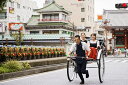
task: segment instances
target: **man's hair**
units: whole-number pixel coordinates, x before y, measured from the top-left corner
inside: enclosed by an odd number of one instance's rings
[[[80,36],[78,35],[76,35],[75,38],[79,38],[80,40]]]

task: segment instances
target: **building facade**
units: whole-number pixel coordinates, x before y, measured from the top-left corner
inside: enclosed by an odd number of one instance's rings
[[[120,48],[122,49],[127,48],[128,50],[128,10],[122,9],[120,10],[104,10],[104,19],[106,26],[105,26],[108,31],[111,32],[112,35],[110,36],[112,37],[111,40],[110,39],[113,48]],[[106,23],[107,22],[109,23]]]
[[[0,33],[4,34],[8,34],[10,33],[9,28],[10,30],[9,25],[13,23],[13,28],[16,29],[20,26],[22,25],[20,24],[24,25],[23,24],[28,22],[28,21],[31,17],[33,13],[33,9],[37,9],[37,7],[36,2],[29,0],[13,0],[15,1],[7,2],[7,3],[4,9],[0,14],[0,23],[2,26],[2,31],[1,29]]]
[[[63,7],[73,13],[72,14],[71,16],[70,14],[70,19],[71,23],[75,23],[73,24],[75,25],[77,29],[82,29],[85,31],[77,31],[76,34],[81,34],[81,32],[86,32],[86,35],[89,36],[90,36],[90,33],[92,33],[94,28],[94,0],[62,0],[64,1],[58,0],[54,0],[55,1],[60,5],[63,6]],[[45,1],[46,5],[49,3],[51,3],[53,0],[47,0]]]

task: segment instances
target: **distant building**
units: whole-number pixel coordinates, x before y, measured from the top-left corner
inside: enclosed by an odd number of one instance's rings
[[[37,9],[37,7],[36,2],[29,0],[14,0],[12,1],[8,1],[3,11],[1,12],[0,13],[0,22],[2,30],[0,30],[0,34],[10,34],[10,29],[12,28],[13,29],[18,29],[18,26],[24,25],[23,24],[28,22],[28,21],[31,17],[33,13],[33,9]],[[10,27],[11,24],[11,28]]]
[[[81,32],[85,32],[88,37],[89,37],[92,32],[93,32],[94,26],[94,0],[62,0],[64,1],[60,0],[46,0],[45,2],[46,6],[47,4],[53,2],[51,1],[56,1],[58,4],[63,6],[63,7],[73,13],[72,14],[71,16],[70,14],[70,19],[73,24],[74,22],[74,24],[78,30],[76,33],[77,34],[81,34]]]

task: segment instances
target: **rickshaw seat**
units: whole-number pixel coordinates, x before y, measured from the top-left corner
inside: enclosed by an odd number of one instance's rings
[[[97,48],[91,47],[90,46],[91,51],[90,55],[87,60],[93,60],[91,59],[96,60],[97,58]]]

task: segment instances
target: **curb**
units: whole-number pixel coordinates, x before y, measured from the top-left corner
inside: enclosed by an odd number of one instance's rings
[[[55,70],[65,68],[66,67],[66,63],[61,63],[59,64],[45,65],[46,66],[35,67],[31,69],[22,71],[9,73],[1,74],[0,75],[0,82],[2,80],[6,80],[7,79],[19,77],[26,76],[28,75],[41,73]]]
[[[67,57],[57,57],[55,58],[51,58],[41,59],[31,60],[19,61],[22,62],[28,62],[32,67],[41,66],[55,64],[66,63],[67,61]]]

